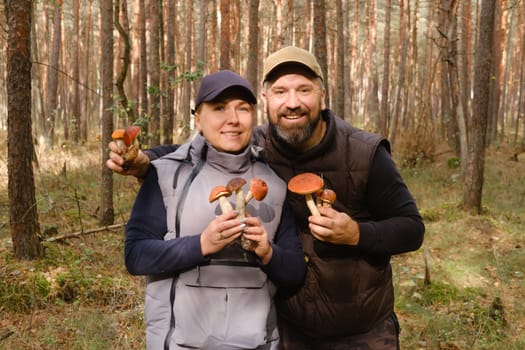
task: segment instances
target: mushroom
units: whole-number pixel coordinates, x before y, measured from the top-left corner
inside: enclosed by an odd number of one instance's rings
[[[267,193],[268,189],[268,187],[265,181],[259,178],[252,178],[250,181],[250,188],[245,198],[245,204],[246,204],[253,198],[258,201],[260,201],[264,199]]]
[[[317,197],[320,201],[323,207],[331,207],[334,202],[335,202],[336,198],[336,194],[333,190],[329,189],[323,189],[317,193]]]
[[[119,129],[115,130],[112,134],[112,139],[116,142],[118,147],[122,150],[122,158],[124,159],[125,163],[129,163],[131,161],[138,155],[139,145],[137,137],[140,132],[140,127],[136,126],[129,126],[124,129]]]
[[[211,191],[209,197],[209,202],[211,203],[217,200],[219,201],[219,205],[221,209],[223,214],[226,213],[233,211],[232,204],[228,201],[227,197],[231,196],[231,192],[224,186],[215,186]]]
[[[235,194],[236,202],[235,208],[239,213],[239,218],[245,218],[245,200],[242,188],[246,183],[245,179],[237,177],[230,180],[226,186],[229,191],[233,194]]]
[[[292,192],[298,194],[305,195],[307,205],[310,211],[313,216],[321,216],[316,206],[312,197],[312,193],[317,193],[324,185],[323,179],[319,176],[313,173],[303,173],[295,176],[290,179],[288,183],[288,189]]]

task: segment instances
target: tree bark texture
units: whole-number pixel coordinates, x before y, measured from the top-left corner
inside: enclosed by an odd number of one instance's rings
[[[8,133],[8,175],[9,217],[14,253],[17,258],[34,259],[43,256],[43,247],[40,242],[38,217],[32,164],[33,154],[33,149],[31,119],[31,92],[31,60],[30,39],[32,15],[31,0],[8,0],[6,4],[8,31],[7,35],[8,45],[7,57]]]
[[[108,158],[107,145],[111,140],[111,136],[113,129],[113,99],[113,32],[113,7],[112,0],[100,0],[100,25],[101,29],[100,44],[100,67],[102,99],[102,117],[101,162],[101,210],[99,219],[101,225],[111,225],[114,221],[113,192],[113,177],[112,173],[104,164]]]
[[[464,190],[464,206],[466,210],[481,213],[482,205],[482,195],[484,176],[485,150],[489,105],[491,71],[493,52],[492,53],[493,44],[496,0],[483,0],[480,15],[480,29],[478,39],[478,47],[475,66],[472,123],[472,130],[468,142],[468,158]]]

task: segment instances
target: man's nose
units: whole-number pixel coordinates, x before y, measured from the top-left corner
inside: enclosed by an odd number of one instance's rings
[[[289,90],[287,94],[287,97],[285,103],[287,107],[287,108],[292,109],[298,108],[300,105],[300,101],[296,90]]]

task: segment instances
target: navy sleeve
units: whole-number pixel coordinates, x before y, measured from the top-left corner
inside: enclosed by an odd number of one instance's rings
[[[175,144],[174,144],[172,145],[162,145],[149,149],[144,150],[143,152],[147,155],[150,160],[151,161],[152,161],[172,152],[173,152],[180,146]]]
[[[208,258],[202,256],[200,244],[200,235],[181,237],[170,240],[163,240],[167,231],[166,218],[166,212],[161,191],[157,179],[157,171],[151,165],[136,198],[130,217],[126,226],[125,251],[125,263],[128,270],[131,274],[138,275],[173,274],[206,262]]]
[[[420,247],[423,241],[425,227],[414,200],[387,150],[383,146],[379,146],[373,159],[367,187],[367,201],[368,208],[374,221],[359,222],[360,236],[358,248],[372,254],[385,255],[394,255],[416,250]]]
[[[272,244],[273,252],[270,262],[266,265],[261,265],[261,268],[276,285],[282,287],[294,287],[300,285],[303,281],[306,270],[306,264],[304,254],[298,236],[298,232],[291,208],[286,201],[283,206],[280,223]]]

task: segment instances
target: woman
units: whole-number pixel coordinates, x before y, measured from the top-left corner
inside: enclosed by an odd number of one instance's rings
[[[260,156],[262,150],[251,143],[254,107],[256,98],[248,81],[230,71],[220,71],[203,78],[195,103],[195,123],[198,134],[190,141],[182,145],[174,152],[153,162],[139,192],[126,228],[125,257],[126,267],[131,274],[148,275],[145,309],[148,349],[276,349],[278,341],[273,297],[278,286],[294,287],[302,282],[305,271],[305,262],[292,215],[285,203],[286,185],[267,165]],[[247,183],[243,189],[246,194],[251,178],[261,178],[268,186],[268,192],[262,201],[251,200],[246,206],[247,218],[239,218],[237,211],[222,214],[217,203],[209,201],[210,190],[219,185],[226,185],[232,178],[242,177]],[[246,251],[238,242],[241,235],[252,243]]]

